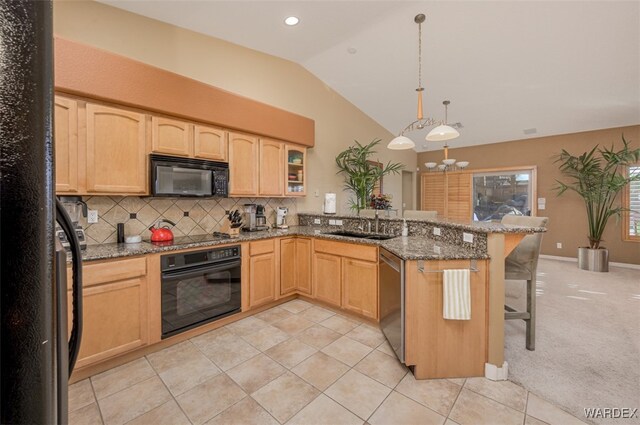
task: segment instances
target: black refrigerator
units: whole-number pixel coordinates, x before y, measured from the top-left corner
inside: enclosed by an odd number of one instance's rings
[[[79,245],[68,216],[55,197],[55,177],[53,143],[53,78],[52,5],[50,1],[34,1],[0,0],[0,316],[0,424],[45,424],[66,423],[68,413],[67,384],[78,352],[81,335],[81,263]],[[57,223],[67,234],[71,249],[67,254],[53,234]],[[67,255],[72,259],[72,305],[67,307]],[[69,336],[67,325],[67,308],[72,310],[72,329]]]

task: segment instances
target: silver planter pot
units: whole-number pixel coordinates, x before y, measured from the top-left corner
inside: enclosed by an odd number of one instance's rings
[[[605,248],[593,249],[586,247],[578,247],[578,265],[579,269],[598,272],[609,272],[608,265],[609,262],[608,257],[608,250]]]

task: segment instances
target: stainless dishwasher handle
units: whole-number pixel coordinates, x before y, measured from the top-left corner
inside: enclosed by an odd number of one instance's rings
[[[395,270],[395,271],[400,272],[400,265],[398,264],[392,259],[386,256],[381,252],[379,254],[379,259],[386,263],[388,265]]]

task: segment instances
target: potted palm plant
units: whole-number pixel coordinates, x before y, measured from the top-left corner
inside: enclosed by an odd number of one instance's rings
[[[358,213],[362,209],[367,208],[370,202],[371,195],[376,184],[383,176],[392,173],[397,174],[404,168],[404,164],[388,162],[386,165],[379,166],[374,162],[367,159],[377,152],[373,149],[380,143],[381,139],[376,139],[366,145],[362,145],[356,140],[354,145],[350,146],[336,157],[336,163],[339,169],[338,174],[343,173],[345,176],[345,190],[353,192],[355,199],[350,199],[350,208]]]
[[[578,156],[572,155],[563,149],[555,161],[560,164],[559,170],[570,180],[566,183],[558,180],[556,188],[558,196],[568,191],[576,192],[584,201],[587,214],[589,247],[578,247],[578,265],[580,269],[603,272],[608,271],[608,250],[601,245],[604,231],[610,218],[614,216],[618,217],[625,208],[617,203],[618,194],[632,181],[640,180],[640,175],[627,176],[621,172],[624,168],[638,162],[640,157],[640,148],[632,148],[622,135],[623,147],[618,150],[612,148],[600,148],[597,144],[593,149]]]

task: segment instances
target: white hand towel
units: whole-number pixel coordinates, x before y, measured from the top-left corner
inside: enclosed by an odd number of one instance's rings
[[[470,277],[470,269],[452,269],[443,271],[443,318],[454,320],[471,320],[471,315]]]

